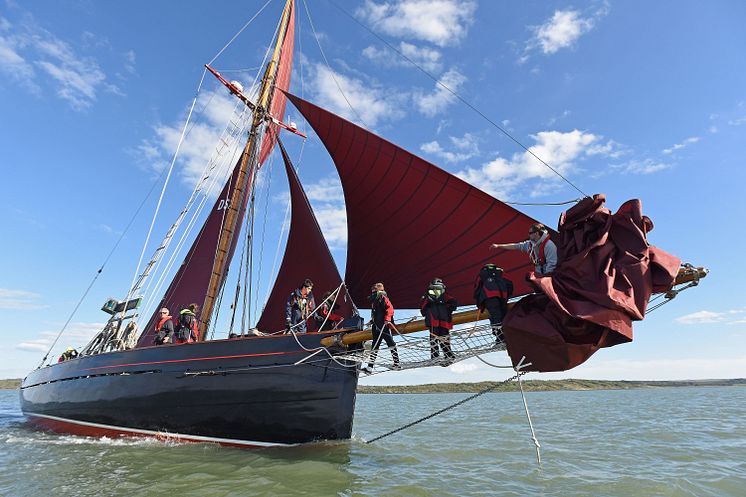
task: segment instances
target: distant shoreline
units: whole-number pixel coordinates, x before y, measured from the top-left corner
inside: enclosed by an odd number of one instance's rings
[[[529,380],[523,382],[525,391],[575,391],[598,390],[621,390],[649,388],[719,386],[737,386],[746,387],[746,378],[732,379],[659,381],[622,381],[573,379],[559,380]],[[358,386],[357,392],[361,394],[405,394],[444,393],[475,393],[496,386],[494,392],[510,392],[518,390],[518,383],[514,381],[508,383],[494,382],[462,383],[450,383],[392,386]]]
[[[621,390],[647,388],[719,386],[746,386],[746,378],[731,379],[659,381],[623,381],[569,379],[563,380],[530,380],[522,382],[526,391],[556,391],[613,390]],[[501,382],[480,382],[476,383],[448,383],[417,385],[387,386],[358,386],[357,392],[361,394],[398,394],[441,393],[475,393],[496,385]],[[0,384],[0,390],[13,390],[19,388],[22,379],[1,379]],[[509,392],[518,390],[518,383],[514,381],[499,385],[493,390],[497,392]]]

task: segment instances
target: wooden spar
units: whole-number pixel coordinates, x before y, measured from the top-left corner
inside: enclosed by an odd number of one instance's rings
[[[225,280],[227,266],[230,262],[228,255],[233,236],[241,220],[239,214],[246,189],[250,187],[249,181],[255,173],[256,157],[258,146],[259,129],[265,122],[267,110],[271,102],[272,91],[276,75],[281,49],[286,33],[293,0],[286,0],[277,39],[271,59],[268,64],[261,82],[260,97],[253,111],[253,118],[247,141],[242,154],[236,179],[236,184],[228,204],[220,234],[207,293],[201,310],[198,340],[202,340],[206,335],[210,322],[210,317],[214,308],[216,298]]]
[[[360,331],[347,333],[340,338],[336,336],[328,337],[321,340],[322,345],[328,347],[341,343],[347,345],[372,340],[372,330],[368,329]],[[706,277],[708,270],[702,267],[695,268],[689,267],[680,269],[678,274],[674,282],[674,286],[697,281],[702,278]],[[453,314],[453,324],[456,325],[488,319],[490,314],[485,310],[474,309]],[[407,334],[427,330],[424,319],[396,325],[399,334]],[[508,303],[508,309],[512,308],[515,303]]]

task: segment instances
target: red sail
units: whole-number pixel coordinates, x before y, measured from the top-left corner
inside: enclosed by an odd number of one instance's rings
[[[280,58],[275,78],[272,99],[269,108],[269,112],[271,116],[278,120],[283,121],[287,98],[283,92],[288,91],[292,68],[294,41],[294,19],[295,11],[293,2],[290,7],[289,20],[283,42],[281,47]],[[259,164],[262,164],[273,149],[278,137],[279,130],[279,126],[270,122],[266,129],[264,139],[261,146],[259,157]]]
[[[312,126],[333,158],[340,176],[346,202],[348,229],[348,253],[345,279],[352,298],[359,305],[364,302],[373,283],[383,282],[394,306],[402,308],[417,308],[423,291],[432,278],[441,277],[462,306],[472,304],[473,283],[481,267],[488,262],[499,264],[514,283],[516,295],[531,293],[524,276],[533,269],[526,254],[515,251],[490,252],[489,245],[496,242],[513,242],[525,240],[530,226],[536,221],[458,178],[376,135],[346,120],[293,95],[288,96]]]
[[[285,304],[292,291],[298,287],[305,278],[310,278],[314,283],[313,291],[317,304],[321,303],[321,298],[325,291],[332,291],[338,287],[342,280],[309,202],[293,167],[281,142],[279,142],[289,181],[292,212],[290,228],[285,252],[275,284],[257,326],[261,331],[272,332],[285,328]],[[346,317],[352,314],[351,302],[344,288],[336,302],[341,306],[336,313]]]
[[[226,183],[220,195],[216,201],[205,223],[172,281],[154,314],[150,319],[138,341],[138,347],[152,345],[156,320],[158,319],[158,310],[163,307],[168,307],[174,317],[178,314],[179,310],[192,303],[196,303],[200,305],[204,302],[211,274],[226,205],[232,195],[239,168],[237,164],[231,177]],[[246,203],[249,187],[245,191],[236,231],[233,236],[227,257],[230,261],[240,236],[241,221],[245,213]],[[249,178],[248,185],[252,184]]]
[[[562,215],[559,228],[558,247],[560,264],[552,276],[531,279],[543,292],[521,299],[507,315],[503,323],[503,329],[509,354],[515,366],[524,358],[532,364],[527,370],[544,372],[568,370],[582,363],[600,348],[632,341],[632,321],[643,319],[651,293],[669,290],[676,276],[680,262],[678,258],[648,244],[646,234],[653,228],[650,220],[642,215],[640,201],[629,200],[614,214],[604,206],[605,196],[598,195],[583,200]]]

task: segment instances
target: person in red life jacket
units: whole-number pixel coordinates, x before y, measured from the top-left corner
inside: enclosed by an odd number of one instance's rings
[[[173,319],[168,308],[163,307],[159,312],[159,318],[155,327],[156,335],[154,338],[154,344],[159,345],[173,342],[174,332],[174,326]]]
[[[373,368],[381,342],[385,341],[391,354],[394,368],[401,369],[397,347],[392,335],[392,330],[394,329],[393,322],[394,307],[389,299],[382,283],[376,283],[371,289],[371,318],[373,343],[369,360],[368,367],[362,370],[368,374],[372,373]]]
[[[315,317],[319,331],[327,331],[335,328],[338,323],[342,321],[344,317],[335,313],[341,306],[335,302],[336,292],[326,291],[323,296]]]
[[[174,343],[192,343],[197,341],[199,336],[198,331],[198,322],[196,314],[199,310],[199,306],[195,303],[191,303],[187,308],[181,310],[175,327],[174,336]]]
[[[303,333],[307,332],[307,320],[312,314],[315,308],[315,304],[314,297],[312,293],[313,283],[310,279],[305,279],[300,286],[291,293],[286,302],[286,323],[288,332],[293,331],[299,333]]]
[[[503,277],[503,270],[493,264],[487,264],[483,266],[478,275],[475,282],[473,295],[478,307],[482,312],[486,309],[489,313],[489,317],[493,335],[495,335],[497,345],[503,343],[502,334],[502,321],[507,311],[507,303],[513,292],[513,283],[508,279]]]
[[[77,350],[71,347],[68,347],[61,355],[58,360],[58,362],[62,362],[76,358],[79,354]]]
[[[430,331],[430,343],[431,359],[439,358],[439,347],[443,352],[445,360],[441,365],[445,367],[453,363],[455,356],[451,348],[450,339],[450,331],[453,327],[452,316],[458,305],[457,300],[446,292],[446,287],[441,279],[435,278],[430,283],[421,303],[421,313],[425,318],[425,323]]]
[[[525,241],[521,242],[502,244],[491,244],[490,249],[519,250],[523,252],[528,253],[531,260],[534,265],[537,276],[543,276],[551,274],[555,269],[558,263],[557,248],[555,244],[550,238],[547,228],[542,223],[538,223],[531,226],[529,230],[529,239]]]

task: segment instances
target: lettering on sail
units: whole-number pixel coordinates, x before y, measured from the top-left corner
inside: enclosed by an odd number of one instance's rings
[[[228,209],[230,202],[230,200],[228,199],[221,199],[218,204],[217,210],[219,211]]]

